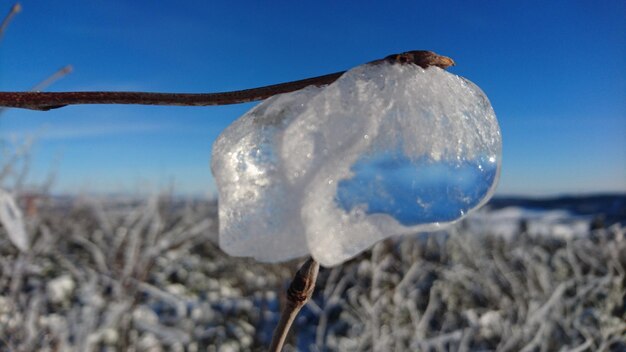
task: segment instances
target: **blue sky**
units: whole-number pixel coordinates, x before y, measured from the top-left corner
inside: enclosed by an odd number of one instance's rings
[[[23,10],[14,20],[0,43],[0,90],[26,90],[64,65],[73,64],[74,72],[48,88],[54,91],[91,90],[122,90],[200,92],[225,91],[294,80],[347,69],[392,53],[418,49],[432,50],[455,59],[458,65],[450,70],[475,82],[489,95],[502,128],[504,161],[498,195],[537,195],[626,191],[626,5],[625,1],[412,1],[356,2],[320,1],[313,2],[191,1],[24,1]],[[211,145],[220,131],[255,104],[197,108],[122,106],[76,106],[45,112],[9,110],[0,116],[0,138],[18,140],[26,136],[36,137],[30,177],[34,183],[53,171],[57,174],[54,192],[153,192],[173,184],[180,194],[211,194],[215,188],[209,168]],[[0,13],[9,10],[12,1],[0,1]]]

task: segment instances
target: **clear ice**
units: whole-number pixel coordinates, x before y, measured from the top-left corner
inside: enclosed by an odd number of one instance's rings
[[[253,257],[261,261],[278,262],[310,254],[324,266],[333,266],[352,258],[378,241],[390,236],[434,230],[460,219],[489,199],[497,184],[501,161],[501,137],[495,114],[485,94],[474,83],[435,67],[424,69],[417,66],[384,63],[362,65],[349,71],[334,83],[324,87],[311,87],[267,99],[237,120],[222,133],[213,146],[212,165],[219,196],[220,247],[231,255]]]

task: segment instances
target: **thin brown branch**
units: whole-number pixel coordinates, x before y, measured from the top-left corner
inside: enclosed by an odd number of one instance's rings
[[[30,92],[38,92],[44,89],[55,82],[73,71],[72,65],[67,65],[60,69],[42,81],[31,88]],[[8,109],[5,107],[0,107],[0,116]]]
[[[19,2],[16,2],[11,8],[9,12],[3,20],[0,25],[0,39],[1,39],[9,24],[15,15],[21,12],[22,8]]]
[[[86,104],[130,104],[153,105],[193,106],[228,105],[262,100],[277,94],[295,91],[311,85],[318,86],[330,84],[339,78],[345,71],[316,77],[262,87],[228,92],[197,94],[173,93],[121,92],[68,92],[50,93],[28,92],[0,92],[0,106],[38,110],[48,110],[69,105]],[[370,62],[372,64],[387,62],[418,65],[424,68],[431,66],[436,66],[444,68],[454,65],[454,61],[447,57],[439,55],[429,51],[411,51],[403,53],[390,55],[383,59]]]
[[[263,87],[231,92],[209,93],[160,93],[138,92],[62,92],[58,93],[50,92],[0,92],[0,106],[38,110],[48,110],[69,105],[90,104],[128,104],[182,106],[206,106],[235,104],[262,100],[277,94],[298,90],[310,85],[321,85],[328,84],[336,80],[343,72],[297,81]]]
[[[280,320],[274,332],[274,335],[269,350],[271,352],[277,352],[281,351],[291,326],[297,315],[302,308],[309,300],[313,294],[319,270],[319,263],[310,257],[300,268],[293,279],[287,292],[287,303],[281,314]]]

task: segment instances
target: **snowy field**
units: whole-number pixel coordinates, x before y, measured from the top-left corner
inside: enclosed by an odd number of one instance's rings
[[[289,338],[287,351],[459,351],[480,350],[517,351],[626,351],[626,196],[547,201],[495,200],[445,233],[423,234],[388,239],[344,265],[321,271],[314,300],[302,311]],[[181,202],[163,197],[146,202],[120,199],[41,199],[25,218],[27,230],[32,236],[32,249],[22,254],[8,241],[5,229],[0,228],[0,351],[263,351],[268,347],[284,291],[299,261],[274,266],[226,256],[217,246],[216,204],[209,202]]]

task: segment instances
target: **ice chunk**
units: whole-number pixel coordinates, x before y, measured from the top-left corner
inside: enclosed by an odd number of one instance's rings
[[[349,71],[334,83],[324,88],[310,88],[268,99],[246,114],[223,132],[214,145],[212,167],[219,191],[220,245],[227,253],[240,256],[251,256],[264,261],[279,261],[310,254],[325,266],[336,265],[356,255],[376,242],[389,236],[436,229],[445,224],[456,221],[486,201],[492,194],[498,179],[501,159],[501,140],[498,124],[488,99],[480,89],[469,81],[435,67],[424,69],[417,66],[384,63],[363,65]]]
[[[310,87],[293,93],[274,96],[257,106],[229,126],[213,144],[212,171],[217,182],[219,193],[219,216],[220,230],[219,241],[221,248],[231,255],[240,256],[252,256],[259,260],[271,262],[286,260],[305,255],[309,252],[304,234],[305,230],[300,217],[301,200],[306,189],[305,175],[287,171],[280,153],[284,131],[303,111],[307,102],[319,92],[321,88]]]
[[[27,251],[30,246],[30,242],[28,234],[25,229],[21,212],[12,195],[0,188],[0,225],[5,228],[6,231],[11,242],[22,251]]]

